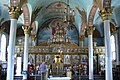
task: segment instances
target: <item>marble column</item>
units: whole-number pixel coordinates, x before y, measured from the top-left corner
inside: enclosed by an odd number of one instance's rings
[[[2,56],[1,49],[1,36],[2,30],[0,26],[0,61],[2,61],[2,57],[1,59]]]
[[[17,66],[16,71],[16,76],[21,76],[21,68],[22,62],[22,58],[23,57],[19,56],[17,58],[17,63],[16,68]]]
[[[120,28],[118,28],[118,42],[120,42]],[[120,43],[118,43],[118,54],[120,54],[120,47]],[[119,56],[119,63],[120,61],[120,55]]]
[[[29,38],[30,30],[31,30],[30,26],[26,26],[22,27],[24,31],[25,36],[24,49],[24,58],[23,62],[24,60],[23,65],[23,72],[24,72],[23,76],[23,80],[27,80],[27,76],[28,68],[28,57],[29,47],[28,49],[29,43]]]
[[[14,61],[15,47],[16,34],[17,24],[17,20],[20,14],[20,10],[21,11],[19,7],[10,7],[9,10],[11,20],[10,29],[9,43],[8,50],[8,56],[7,69],[7,80],[13,80],[14,76]]]
[[[84,36],[82,36],[84,35],[80,36],[80,40],[79,43],[80,47],[83,47],[84,41]]]
[[[87,29],[88,37],[88,44],[89,58],[89,80],[93,80],[94,79],[93,72],[93,36],[92,38],[93,31],[93,27],[91,26]]]
[[[111,44],[110,35],[111,37],[110,30],[110,20],[112,13],[112,9],[108,8],[104,8],[100,11],[100,15],[102,19],[104,22],[104,33],[105,47],[105,80],[113,80],[112,69],[112,55],[111,48]]]
[[[115,46],[116,58],[116,65],[119,65],[119,58],[118,45],[118,35],[116,31],[114,34],[115,42]]]
[[[32,46],[35,46],[36,44],[36,35],[34,34],[35,35],[31,35],[32,41]]]

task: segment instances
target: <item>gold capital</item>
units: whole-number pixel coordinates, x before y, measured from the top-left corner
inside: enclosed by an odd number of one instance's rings
[[[23,31],[24,29],[24,34],[30,34],[30,31],[33,29],[29,26],[25,26],[27,25],[23,26],[22,27]]]
[[[36,35],[31,35],[32,40],[35,41],[36,37]]]
[[[81,35],[80,37],[80,41],[84,41],[83,40],[85,36],[86,35]]]
[[[99,12],[99,13],[103,21],[106,20],[110,20],[110,17],[111,19],[113,9],[111,8],[104,8],[100,11]]]
[[[13,19],[18,19],[20,14],[22,13],[22,12],[21,8],[17,7],[12,7],[14,6],[8,8],[9,10],[10,18]]]
[[[87,33],[88,35],[92,35],[94,30],[95,30],[95,27],[89,26],[89,28],[87,28]]]

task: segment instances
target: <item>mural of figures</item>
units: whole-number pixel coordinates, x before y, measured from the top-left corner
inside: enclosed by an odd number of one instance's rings
[[[62,23],[61,25],[58,21],[55,26],[52,27],[52,34],[53,36],[56,32],[56,30],[62,30],[63,32],[64,35],[65,33],[65,28],[64,30],[65,25],[64,27]]]
[[[68,35],[66,36],[70,37],[72,42],[77,43],[79,42],[79,35],[76,27],[75,26],[75,25],[70,26],[66,26],[68,25],[66,24],[61,20],[63,19],[58,19],[60,18],[56,19],[51,19],[43,23],[43,24],[38,30],[38,45],[43,45],[41,46],[46,45],[47,45],[48,40],[52,38],[52,37],[56,32],[56,31],[58,28],[62,31],[65,36]]]

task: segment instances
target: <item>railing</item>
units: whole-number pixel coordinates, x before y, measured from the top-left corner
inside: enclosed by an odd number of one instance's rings
[[[54,52],[51,50],[53,49],[48,46],[29,46],[29,53],[32,54],[54,54],[52,55],[57,54],[58,54],[60,53]],[[84,54],[88,54],[88,47],[73,47],[71,48],[67,47],[63,49],[65,50],[61,53],[64,55],[68,54],[72,55],[77,54],[79,55]],[[94,47],[94,54],[104,54],[105,52],[105,47],[101,46],[97,47]],[[22,54],[24,51],[24,46],[16,46],[15,51],[17,54]]]

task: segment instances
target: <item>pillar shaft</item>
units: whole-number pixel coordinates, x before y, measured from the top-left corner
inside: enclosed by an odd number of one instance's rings
[[[16,6],[12,6],[12,7],[7,6],[8,8],[8,9],[10,16],[11,20],[10,27],[10,32],[9,41],[8,52],[8,56],[7,69],[7,80],[13,80],[14,78],[14,60],[15,46],[16,35],[17,23],[17,19],[18,19],[20,14],[21,14],[22,11],[20,10],[22,9]]]
[[[79,46],[82,47],[83,47],[84,43],[84,35],[81,35],[80,37]]]
[[[28,48],[29,38],[29,34],[25,34],[25,38],[24,49],[24,58],[23,67],[23,71],[27,72],[28,70]],[[27,78],[27,74],[24,74],[23,76],[23,80],[26,80]]]
[[[92,36],[94,28],[91,26],[87,29],[88,37],[88,44],[89,58],[89,80],[93,80],[94,79],[93,74],[93,37]]]
[[[17,63],[16,68],[17,66],[16,71],[16,76],[21,76],[21,69],[22,61],[22,57],[17,57]]]
[[[105,80],[113,80],[112,71],[112,55],[111,48],[111,44],[110,35],[111,37],[110,30],[110,21],[112,14],[113,9],[110,8],[110,7],[106,7],[102,9],[99,13],[101,17],[104,22],[104,34],[105,48]]]
[[[1,51],[1,35],[2,37],[1,32],[1,27],[0,30],[0,61],[2,61],[2,57],[1,59],[2,56]]]
[[[106,51],[105,56],[105,61],[106,59],[105,66],[105,71],[106,69],[105,76],[105,80],[113,80],[112,73],[112,55],[111,48],[111,44],[110,35],[111,37],[110,32],[110,22],[109,24],[110,20],[105,20],[104,23],[104,34],[105,38],[104,36],[105,44],[105,53]]]
[[[32,41],[32,46],[35,46],[36,44],[36,35],[34,34],[35,35],[31,35]]]
[[[114,34],[115,42],[115,46],[116,58],[116,65],[119,65],[119,58],[118,45],[118,34],[116,33]]]
[[[88,42],[89,54],[89,79],[93,80],[93,44],[92,35],[88,35]]]
[[[23,72],[24,70],[25,74],[23,74],[23,80],[27,80],[27,76],[28,68],[28,56],[29,58],[28,52],[29,54],[28,50],[29,42],[29,38],[30,30],[31,30],[30,26],[26,26],[26,25],[22,27],[24,31],[25,36],[24,49],[24,57],[23,68]]]
[[[17,19],[11,19],[10,30],[9,42],[8,51],[8,57],[7,70],[7,80],[13,80],[14,76],[14,59],[15,47],[16,33],[17,23]]]

